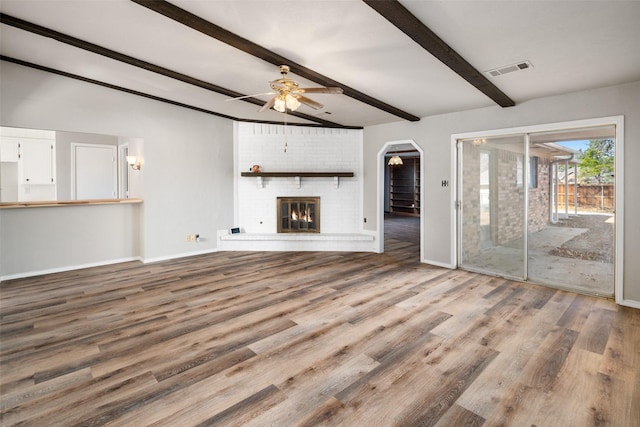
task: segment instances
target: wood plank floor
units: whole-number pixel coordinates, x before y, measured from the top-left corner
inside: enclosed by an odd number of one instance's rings
[[[619,307],[607,300],[465,272],[419,264],[418,248],[412,240],[388,236],[385,254],[316,252],[296,253],[226,252],[146,265],[134,262],[1,283],[0,383],[2,425],[65,426],[207,426],[211,425],[276,426],[640,426],[640,311]]]

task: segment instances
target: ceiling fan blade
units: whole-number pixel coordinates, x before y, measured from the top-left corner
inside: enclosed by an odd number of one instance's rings
[[[273,97],[273,98],[264,104],[258,112],[262,112],[271,108],[275,103],[277,97]]]
[[[233,98],[225,99],[225,101],[231,101],[244,99],[257,96],[272,95],[276,93],[272,92],[267,92],[269,93],[264,93],[249,95],[242,96]]]
[[[296,99],[300,102],[317,110],[318,110],[324,107],[324,105],[302,95],[295,95]]]
[[[338,94],[342,94],[343,92],[342,88],[338,87],[317,87],[313,88],[298,88],[294,90],[293,91],[293,92],[298,93],[323,93]]]

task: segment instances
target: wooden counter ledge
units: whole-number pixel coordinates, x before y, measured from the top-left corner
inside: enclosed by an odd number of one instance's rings
[[[0,203],[0,209],[26,208],[43,207],[77,206],[82,205],[94,205],[117,204],[131,204],[142,203],[144,199],[134,198],[130,198],[126,199],[101,199],[79,200],[49,201],[12,202],[6,202]]]

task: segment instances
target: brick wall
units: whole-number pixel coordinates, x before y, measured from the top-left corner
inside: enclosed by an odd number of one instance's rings
[[[320,197],[321,213],[321,233],[357,233],[362,231],[362,130],[314,128],[291,126],[286,127],[275,125],[248,123],[238,123],[236,154],[238,172],[249,172],[252,165],[259,164],[262,172],[355,172],[354,178],[340,178],[338,189],[334,184],[334,178],[300,178],[300,189],[293,178],[263,178],[263,188],[258,187],[256,177],[237,177],[237,226],[241,227],[248,233],[277,233],[276,210],[276,198],[280,196],[298,197],[303,196]]]
[[[463,259],[468,259],[481,250],[483,238],[492,240],[494,245],[504,245],[522,238],[524,222],[523,208],[524,198],[524,189],[518,183],[518,157],[523,155],[511,151],[491,149],[490,197],[491,226],[486,228],[484,237],[481,229],[477,225],[481,224],[480,207],[480,175],[481,171],[480,158],[482,147],[469,144],[463,148],[463,215],[462,234],[463,242]],[[527,189],[529,194],[528,233],[537,232],[549,223],[549,194],[550,164],[547,159],[538,158],[537,169],[537,187]]]
[[[480,151],[479,147],[469,144],[465,144],[463,151],[462,171],[463,191],[462,198],[463,202],[462,207],[463,212],[462,231],[463,250],[462,257],[465,260],[480,252],[481,243],[479,226],[480,222]]]
[[[538,231],[549,224],[550,172],[551,164],[548,159],[538,158],[537,170],[538,170],[537,188],[533,188],[529,189],[529,211],[528,215],[529,229],[529,233]]]
[[[495,196],[491,199],[496,202],[493,213],[497,212],[497,220],[494,224],[495,229],[494,234],[494,244],[501,245],[522,237],[523,227],[524,222],[523,215],[524,194],[522,188],[518,188],[517,183],[518,179],[517,174],[517,161],[519,154],[503,150],[496,150],[494,158],[496,159],[497,167],[497,183],[498,189],[497,202]]]

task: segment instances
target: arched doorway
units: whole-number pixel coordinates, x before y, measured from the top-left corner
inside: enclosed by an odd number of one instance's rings
[[[378,191],[377,204],[379,237],[378,242],[378,252],[384,252],[385,232],[387,227],[393,230],[396,239],[409,241],[413,238],[418,238],[415,242],[419,250],[419,259],[423,260],[423,244],[422,221],[424,199],[421,178],[424,174],[423,150],[412,140],[388,141],[378,153]],[[389,165],[389,160],[394,156],[401,159],[402,164]]]

